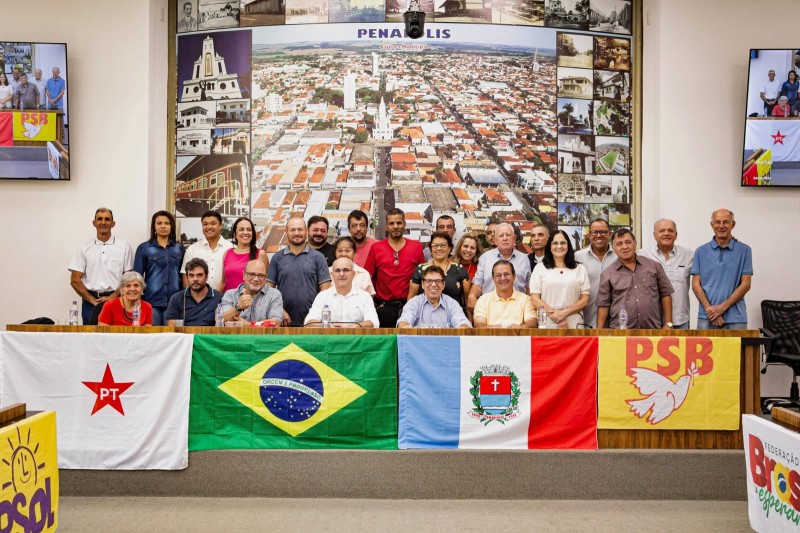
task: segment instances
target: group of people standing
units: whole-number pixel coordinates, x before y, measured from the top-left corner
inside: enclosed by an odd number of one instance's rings
[[[398,208],[386,213],[386,239],[370,239],[368,215],[356,209],[347,217],[349,235],[328,244],[329,223],[324,217],[290,218],[285,227],[287,245],[270,259],[256,244],[256,228],[250,219],[241,216],[233,224],[230,242],[222,236],[222,216],[211,210],[201,216],[203,238],[184,251],[176,239],[175,219],[168,211],[159,211],[152,216],[150,239],[140,244],[134,254],[125,242],[112,236],[113,214],[105,207],[95,213],[96,238],[82,245],[70,264],[73,288],[83,300],[83,324],[132,325],[136,308],[141,325],[213,325],[221,308],[226,324],[242,325],[269,319],[274,325],[299,326],[329,323],[335,327],[542,327],[561,328],[596,327],[652,329],[689,327],[689,286],[700,302],[699,329],[747,329],[744,299],[753,272],[750,247],[733,238],[734,216],[724,208],[712,213],[713,239],[693,252],[675,244],[677,229],[673,220],[661,219],[654,225],[655,246],[638,252],[635,235],[625,227],[612,233],[606,219],[592,220],[589,229],[590,246],[576,252],[563,229],[550,233],[544,225],[535,226],[531,234],[531,254],[517,250],[517,234],[510,223],[488,224],[485,234],[486,252],[478,235],[466,233],[454,245],[455,221],[447,215],[438,218],[427,250],[418,241],[405,237],[405,214]]]
[[[768,73],[768,79],[761,88],[760,97],[764,103],[765,116],[782,117],[788,117],[797,116],[800,111],[800,107],[798,95],[800,91],[800,81],[794,68],[788,72],[786,80],[782,82],[775,79],[776,75],[775,71],[770,69]]]
[[[60,77],[60,70],[57,66],[52,71],[52,77],[45,81],[42,77],[41,69],[35,69],[32,78],[18,68],[14,68],[10,80],[4,71],[0,70],[0,109],[40,109],[63,110],[63,99],[66,88],[66,81]]]

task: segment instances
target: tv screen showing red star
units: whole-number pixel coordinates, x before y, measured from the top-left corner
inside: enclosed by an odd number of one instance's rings
[[[800,67],[800,49],[751,49],[750,54],[741,185],[748,187],[779,186],[800,186],[800,100],[798,96],[800,85],[798,74]]]

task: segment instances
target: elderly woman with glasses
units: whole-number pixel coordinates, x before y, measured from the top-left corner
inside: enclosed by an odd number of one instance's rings
[[[119,287],[120,296],[109,301],[103,306],[98,318],[98,325],[105,326],[134,326],[134,310],[138,303],[139,309],[138,325],[152,325],[153,318],[151,305],[142,299],[146,284],[141,274],[135,271],[128,271],[121,276]]]
[[[546,327],[576,329],[583,321],[583,311],[589,303],[590,283],[587,273],[583,265],[576,262],[570,239],[565,231],[559,229],[550,236],[545,248],[545,255],[543,261],[535,267],[530,280],[530,291],[533,304],[536,309],[544,308],[547,318]]]
[[[470,289],[470,282],[466,271],[458,262],[451,260],[451,254],[453,247],[452,239],[448,233],[436,232],[431,237],[430,246],[432,258],[426,263],[418,265],[411,277],[407,299],[409,300],[420,293],[420,285],[425,271],[431,266],[438,266],[445,274],[445,285],[443,293],[452,298],[463,307]]]

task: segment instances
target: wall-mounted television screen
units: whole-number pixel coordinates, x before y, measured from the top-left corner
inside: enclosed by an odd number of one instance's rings
[[[800,115],[800,108],[798,71],[800,67],[800,49],[751,49],[750,54],[744,140],[742,186],[800,186]]]
[[[69,155],[69,135],[67,50],[66,43],[13,42],[0,40],[0,179],[21,179],[68,180],[70,176]]]

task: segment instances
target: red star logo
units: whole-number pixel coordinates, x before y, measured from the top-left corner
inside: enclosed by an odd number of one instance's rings
[[[96,394],[97,396],[91,415],[93,415],[107,405],[111,406],[117,411],[124,416],[124,412],[120,396],[130,387],[135,383],[133,382],[115,382],[108,363],[107,364],[101,382],[81,382]]]
[[[782,135],[779,129],[776,134],[771,136],[774,140],[773,145],[778,144],[784,144],[783,141],[786,136],[787,135]]]

